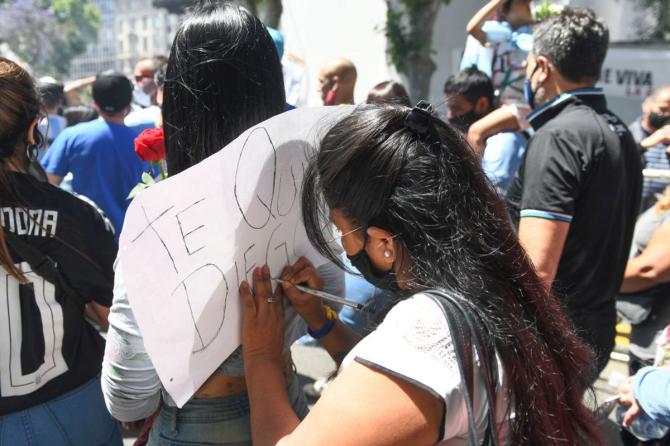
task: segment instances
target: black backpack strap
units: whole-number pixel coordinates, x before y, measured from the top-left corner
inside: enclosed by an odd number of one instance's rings
[[[488,349],[483,338],[482,326],[475,317],[476,313],[469,303],[440,290],[429,290],[424,293],[438,304],[447,322],[452,338],[460,375],[465,385],[465,402],[468,420],[468,446],[491,445],[498,446],[496,431],[495,417],[497,377],[495,373],[495,351],[490,345]],[[476,428],[476,421],[474,417],[474,351],[478,352],[488,404],[487,428],[483,443],[479,443]]]
[[[87,302],[69,283],[65,276],[60,272],[57,262],[53,259],[28,243],[12,232],[3,227],[3,231],[5,240],[10,247],[23,258],[23,260],[29,264],[33,272],[51,283],[59,285],[67,298],[71,299],[81,308],[82,313]]]

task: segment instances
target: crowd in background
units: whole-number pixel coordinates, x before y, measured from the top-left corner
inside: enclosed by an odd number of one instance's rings
[[[0,324],[21,323],[3,343],[19,360],[3,353],[0,371],[0,445],[23,445],[32,431],[38,444],[62,444],[52,439],[68,437],[71,444],[121,444],[121,426],[141,432],[137,444],[251,444],[274,444],[279,438],[313,438],[337,412],[336,392],[351,399],[361,384],[351,370],[342,377],[325,377],[302,390],[287,352],[292,342],[320,342],[339,364],[353,347],[359,362],[389,374],[425,411],[441,413],[435,420],[428,415],[416,432],[388,431],[434,444],[465,444],[470,435],[498,437],[501,445],[522,437],[530,445],[542,426],[539,419],[519,405],[515,421],[497,407],[512,394],[518,403],[538,404],[565,426],[547,422],[545,444],[563,444],[551,436],[597,444],[600,440],[579,400],[604,368],[613,349],[617,321],[630,322],[629,382],[622,387],[620,402],[628,408],[623,423],[627,427],[643,412],[660,424],[670,425],[670,373],[662,369],[670,348],[670,197],[670,85],[659,84],[643,104],[639,118],[627,125],[608,109],[603,90],[596,87],[609,42],[607,25],[589,10],[568,8],[536,23],[528,0],[491,0],[467,24],[468,37],[459,72],[444,80],[444,102],[433,106],[417,103],[400,81],[380,79],[350,118],[327,134],[314,168],[324,178],[339,178],[338,160],[327,157],[349,145],[392,151],[385,140],[408,149],[401,163],[424,162],[421,153],[437,145],[455,155],[430,154],[441,167],[457,165],[469,174],[451,173],[443,184],[460,180],[468,191],[429,203],[465,211],[469,205],[482,232],[440,232],[442,237],[477,238],[457,249],[427,236],[424,241],[456,256],[459,251],[485,289],[467,290],[465,299],[480,305],[481,296],[500,293],[500,315],[482,316],[484,326],[500,324],[500,339],[487,339],[496,368],[492,393],[478,377],[476,412],[437,376],[448,369],[441,362],[434,373],[419,370],[436,364],[415,352],[403,358],[413,368],[382,355],[385,334],[403,354],[417,345],[406,345],[392,329],[408,330],[396,307],[373,334],[354,344],[376,327],[375,311],[358,312],[348,308],[315,316],[294,289],[286,294],[296,311],[286,323],[278,369],[290,404],[271,406],[248,371],[249,352],[243,344],[181,410],[161,387],[128,302],[119,266],[113,267],[130,193],[146,172],[158,178],[157,167],[136,153],[136,139],[147,129],[164,129],[164,168],[173,176],[220,150],[254,124],[295,108],[284,90],[282,35],[233,5],[204,1],[177,33],[171,54],[138,60],[131,80],[114,70],[64,85],[47,76],[34,81],[10,60],[0,59],[0,182],[2,238],[0,260],[14,282],[10,291],[30,303],[8,305]],[[355,250],[348,238],[360,228],[341,216],[332,219],[343,235],[341,248],[322,246],[348,268],[342,275],[334,262],[317,270],[302,262],[291,266],[315,284],[376,310],[387,307],[402,281],[399,264],[391,262],[383,275],[368,248],[369,239],[392,244],[378,256],[395,259],[393,235],[376,233],[377,227],[411,220],[400,213],[371,215],[351,204],[348,217],[366,230]],[[358,71],[351,60],[340,57],[319,71],[318,90],[325,106],[353,104]],[[523,376],[546,396],[553,390],[562,392],[563,404],[585,419],[577,421],[521,390]],[[482,278],[500,278],[494,268],[468,260],[468,256],[511,264],[508,285]],[[411,313],[436,314],[432,303],[415,297],[399,304]],[[324,190],[329,203],[353,200],[334,179]],[[267,405],[285,415],[261,433],[256,427]],[[270,298],[245,301],[247,311],[274,315]],[[309,415],[305,395],[324,398],[323,408]],[[406,389],[408,381],[438,397],[438,404]],[[476,286],[476,280],[444,278],[445,287]],[[559,340],[559,329],[565,329],[565,351],[554,355],[552,336]],[[402,183],[412,200],[420,201],[419,187],[409,179]],[[545,373],[521,372],[523,354]],[[351,184],[369,186],[348,163]],[[629,446],[642,440],[624,429],[621,440]],[[405,248],[411,254],[433,255],[412,246],[408,235]],[[263,287],[265,271],[254,272],[254,286]],[[373,199],[392,204],[395,190]],[[435,224],[422,214],[417,231]],[[562,369],[570,360],[584,368],[575,372]],[[394,408],[410,421],[422,415]],[[445,209],[425,209],[450,221]],[[372,122],[382,135],[368,140]],[[670,444],[667,433],[649,444]],[[517,323],[528,323],[532,334],[521,333]],[[71,412],[82,413],[80,422],[68,421]],[[521,340],[537,351],[510,345]],[[435,255],[435,270],[450,275],[437,267],[445,258]],[[426,275],[425,283],[435,287],[440,281]],[[654,169],[654,176],[643,177],[642,169]],[[377,174],[400,179],[396,171]],[[9,382],[7,377],[20,376],[25,382]],[[434,173],[424,164],[426,182]],[[272,369],[261,379],[272,382]],[[107,332],[107,345],[97,331]],[[421,168],[412,180],[421,181]]]

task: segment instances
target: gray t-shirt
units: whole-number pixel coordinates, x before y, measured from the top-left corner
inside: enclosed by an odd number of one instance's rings
[[[656,347],[653,340],[670,322],[670,301],[661,298],[656,300],[650,316],[642,323],[632,327],[629,350],[636,356],[644,360],[654,360]],[[629,258],[634,258],[641,254],[659,228],[666,223],[670,223],[670,211],[658,212],[654,206],[643,213],[639,218],[636,225]],[[670,300],[670,282],[664,288],[666,298]]]

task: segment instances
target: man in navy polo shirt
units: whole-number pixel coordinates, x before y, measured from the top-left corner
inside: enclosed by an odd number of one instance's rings
[[[562,303],[574,323],[579,335],[595,352],[597,361],[592,374],[594,380],[606,364],[614,344],[616,315],[615,296],[620,286],[628,254],[639,203],[642,180],[640,159],[636,143],[624,123],[608,109],[602,90],[595,88],[608,47],[609,34],[605,24],[588,9],[565,8],[561,14],[549,18],[534,28],[534,44],[527,60],[526,97],[534,111],[528,118],[536,133],[531,137],[522,165],[508,192],[508,202],[513,220],[518,224],[519,238],[544,283]]]
[[[135,131],[124,125],[124,119],[130,109],[133,89],[131,82],[121,73],[105,72],[98,76],[92,87],[93,102],[100,114],[100,119],[84,123],[65,129],[52,144],[42,161],[44,167],[52,184],[60,184],[64,176],[71,171],[73,175],[72,188],[74,192],[90,198],[103,210],[115,228],[117,241],[120,234],[126,210],[130,202],[127,197],[130,191],[141,179],[142,172],[149,170],[149,165],[138,157],[134,151],[134,140],[137,135]]]

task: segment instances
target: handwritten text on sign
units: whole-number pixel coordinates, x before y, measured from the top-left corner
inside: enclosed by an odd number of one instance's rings
[[[315,135],[337,115],[345,112],[346,108],[316,108],[296,110],[273,118],[249,130],[229,145],[201,163],[146,190],[136,198],[128,210],[121,238],[121,264],[129,300],[143,337],[145,346],[166,390],[181,408],[211,374],[240,344],[241,315],[238,291],[240,282],[250,279],[253,268],[267,263],[274,273],[303,255],[319,261],[307,240],[300,216],[300,189],[308,157],[312,154]]]

